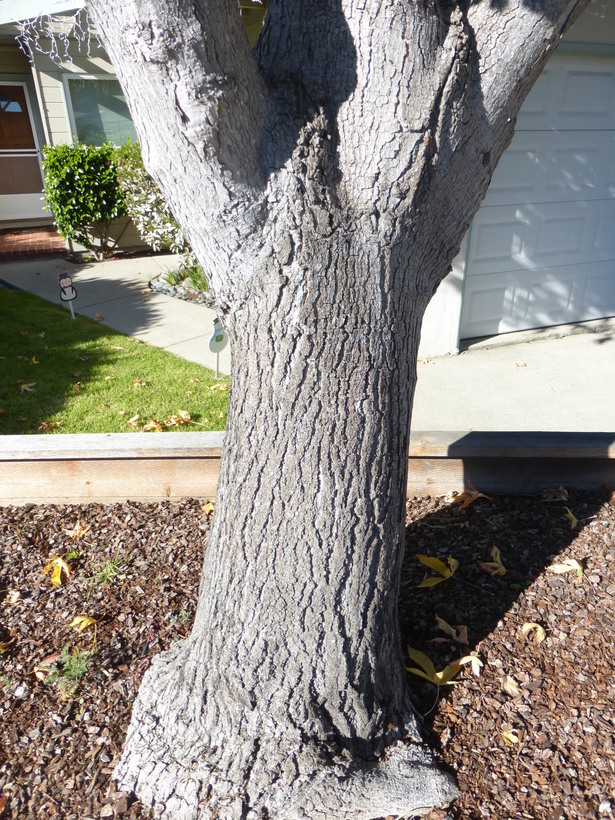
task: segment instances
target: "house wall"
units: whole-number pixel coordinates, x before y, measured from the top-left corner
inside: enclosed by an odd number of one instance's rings
[[[32,73],[36,84],[39,106],[43,117],[46,142],[51,145],[70,143],[73,138],[68,103],[66,97],[64,81],[66,74],[79,75],[115,75],[113,67],[102,48],[92,39],[88,55],[79,50],[78,43],[71,42],[66,59],[56,62],[46,53],[35,52]],[[128,219],[116,220],[111,231],[112,239],[116,240],[120,248],[146,248],[136,228]],[[50,52],[50,42],[42,40],[43,51]]]
[[[466,241],[454,261],[452,271],[439,287],[427,308],[423,322],[419,358],[425,358],[459,353],[459,333],[466,264]],[[588,53],[604,53],[604,49],[615,49],[615,0],[593,0],[566,35],[562,42],[569,45],[576,44],[587,47]]]

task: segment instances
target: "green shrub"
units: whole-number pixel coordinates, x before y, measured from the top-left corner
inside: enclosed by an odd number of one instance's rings
[[[118,183],[114,146],[110,142],[99,146],[88,146],[76,141],[71,144],[47,146],[43,149],[43,161],[45,193],[48,208],[53,214],[59,233],[66,238],[75,240],[89,249],[104,254],[109,251],[109,228],[112,220],[127,213],[124,197]]]

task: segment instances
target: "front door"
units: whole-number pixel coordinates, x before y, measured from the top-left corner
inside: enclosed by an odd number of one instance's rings
[[[22,83],[17,84],[0,84],[0,222],[44,217],[42,196],[43,184],[39,153],[37,146],[28,103],[26,86]]]

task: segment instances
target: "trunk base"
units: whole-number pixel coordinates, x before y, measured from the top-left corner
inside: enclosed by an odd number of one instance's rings
[[[388,747],[379,760],[364,760],[344,751],[332,751],[330,744],[309,737],[291,745],[279,737],[235,738],[231,748],[211,752],[205,739],[212,734],[203,717],[186,722],[186,702],[180,689],[184,676],[186,641],[157,657],[144,678],[136,701],[123,755],[114,773],[119,788],[136,794],[143,804],[154,807],[155,817],[171,820],[255,820],[261,818],[284,820],[364,820],[393,815],[421,814],[436,806],[448,803],[459,794],[453,778],[437,768],[426,746],[415,740],[398,740]],[[408,715],[407,726],[410,738],[418,737],[415,716]]]

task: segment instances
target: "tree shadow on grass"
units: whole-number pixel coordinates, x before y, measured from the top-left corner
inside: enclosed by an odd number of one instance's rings
[[[0,340],[2,351],[0,389],[0,435],[44,432],[55,428],[46,426],[55,415],[61,412],[69,399],[98,377],[117,360],[117,352],[104,341],[113,331],[78,315],[73,322],[67,307],[52,305],[36,296],[15,290],[1,292],[0,309]]]

